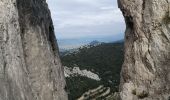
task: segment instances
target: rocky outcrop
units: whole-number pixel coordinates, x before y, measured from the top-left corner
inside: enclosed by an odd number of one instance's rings
[[[0,100],[67,100],[67,96],[64,89],[65,87],[65,83],[63,69],[61,66],[60,60],[58,54],[58,50],[56,40],[54,33],[53,25],[48,7],[45,0],[1,0],[0,3]]]
[[[90,71],[85,69],[86,70],[80,70],[80,68],[78,67],[68,68],[70,67],[64,66],[64,73],[65,77],[74,77],[81,76],[89,78],[94,80],[99,81],[101,80],[99,76],[96,74]]]
[[[121,91],[120,95],[122,100],[136,100],[140,99],[147,100],[170,100],[170,4],[169,0],[118,0],[119,6],[123,13],[126,22],[125,43],[125,59],[121,74],[122,75],[121,80],[120,91]]]

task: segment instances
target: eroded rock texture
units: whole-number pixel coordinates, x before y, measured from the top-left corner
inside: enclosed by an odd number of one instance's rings
[[[125,60],[121,74],[122,76],[120,88],[121,93],[120,94],[122,100],[136,100],[140,99],[147,100],[170,100],[170,4],[169,0],[118,0],[119,7],[122,11],[125,18],[126,24],[127,26],[125,40],[126,41],[125,46]]]
[[[65,83],[63,71],[58,54],[58,50],[55,36],[54,34],[53,25],[48,7],[45,0],[0,0],[0,100],[67,100],[67,96],[64,89],[65,87]]]

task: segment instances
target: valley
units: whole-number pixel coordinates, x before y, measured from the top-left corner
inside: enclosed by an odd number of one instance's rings
[[[96,41],[92,41],[92,42],[86,45],[80,47],[76,49],[66,50],[62,52],[60,52],[61,60],[65,70],[64,69],[65,73],[67,85],[67,89],[69,100],[97,100],[101,100],[102,98],[110,100],[109,99],[109,98],[113,97],[114,93],[118,91],[118,87],[120,79],[120,74],[121,68],[123,61],[123,41],[120,41],[107,43]]]

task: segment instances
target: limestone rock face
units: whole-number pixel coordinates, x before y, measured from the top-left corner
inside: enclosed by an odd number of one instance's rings
[[[125,35],[126,33],[125,40],[125,61],[122,69],[121,76],[120,95],[122,100],[136,100],[140,99],[147,100],[170,100],[170,4],[169,0],[118,0],[119,7],[122,11],[127,25]]]
[[[67,100],[67,96],[64,89],[65,87],[65,82],[63,70],[61,66],[60,60],[58,54],[58,49],[54,33],[53,24],[51,18],[50,12],[47,5],[45,0],[0,0],[0,100]]]

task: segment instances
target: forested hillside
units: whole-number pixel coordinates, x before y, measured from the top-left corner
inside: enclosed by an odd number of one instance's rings
[[[67,78],[67,87],[69,92],[69,96],[70,100],[74,100],[74,99],[79,97],[85,92],[90,89],[95,88],[96,88],[100,85],[104,85],[106,87],[110,87],[111,89],[111,93],[118,91],[118,87],[120,79],[120,74],[121,68],[123,61],[123,42],[119,42],[115,43],[103,43],[96,46],[88,45],[85,46],[80,48],[74,52],[68,53],[66,55],[62,55],[61,58],[62,64],[65,66],[73,68],[74,67],[78,67],[82,70],[85,69],[95,73],[98,74],[101,79],[100,81],[96,81],[91,79],[85,78],[79,76],[71,77]]]

